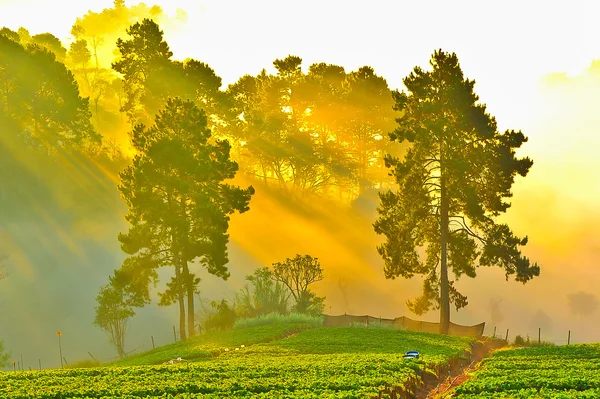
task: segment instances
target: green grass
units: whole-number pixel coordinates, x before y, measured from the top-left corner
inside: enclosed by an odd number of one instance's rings
[[[363,398],[375,395],[385,387],[407,384],[419,375],[469,350],[472,339],[378,328],[332,327],[307,328],[306,324],[276,324],[239,328],[227,332],[207,334],[125,359],[108,367],[85,369],[32,371],[0,374],[0,398],[21,399],[52,399],[77,397],[82,399],[135,398],[300,398]],[[116,367],[114,366],[161,362],[179,356],[195,361],[180,364]],[[408,350],[421,351],[421,359],[404,360],[401,355]]]
[[[260,325],[255,327],[241,328],[228,331],[213,332],[202,334],[187,340],[171,344],[105,364],[105,366],[128,366],[161,364],[171,359],[180,357],[186,360],[197,361],[211,358],[223,353],[225,349],[271,341],[289,334],[296,333],[309,327],[303,324],[277,324],[275,325]]]
[[[581,345],[555,346],[544,346],[497,351],[491,358],[484,359],[479,370],[473,374],[473,378],[458,387],[452,397],[458,399],[536,398],[546,398],[550,399],[559,398],[600,398],[600,344],[585,344]]]
[[[374,353],[403,354],[409,350],[417,350],[424,356],[432,354],[440,354],[447,357],[452,357],[460,353],[474,339],[458,337],[381,328],[336,327],[332,328],[307,330],[297,335],[269,343],[268,346],[273,346],[297,350],[303,353],[323,354],[328,353]]]
[[[261,325],[286,324],[300,324],[312,327],[317,327],[323,325],[323,316],[312,316],[303,314],[293,313],[287,315],[283,315],[275,313],[273,313],[266,315],[253,318],[243,319],[239,319],[235,321],[234,329],[253,327]]]

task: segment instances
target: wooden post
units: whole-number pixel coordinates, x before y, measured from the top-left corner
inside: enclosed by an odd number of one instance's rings
[[[493,335],[495,339],[496,337],[496,326],[494,326],[494,332]]]
[[[570,345],[571,333],[570,329],[568,332],[568,341],[567,345]]]
[[[153,336],[151,336],[152,343],[153,347],[154,350],[155,348],[155,344]]]
[[[508,339],[509,329],[507,329],[506,334],[505,341],[509,342],[508,341]]]
[[[177,341],[177,337],[175,327],[174,325],[173,328],[174,339],[175,343]]]
[[[541,327],[539,327],[538,330],[538,345],[541,345]]]

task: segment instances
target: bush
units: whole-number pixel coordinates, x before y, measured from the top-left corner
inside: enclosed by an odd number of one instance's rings
[[[222,299],[221,302],[211,302],[211,306],[214,311],[204,322],[204,327],[206,331],[219,331],[228,330],[232,329],[236,320],[236,315],[233,309],[229,305],[226,300]]]
[[[274,280],[272,271],[265,267],[256,270],[252,275],[245,277],[250,282],[250,286],[246,285],[235,297],[235,311],[238,316],[251,318],[266,315],[272,313],[279,313],[283,314],[288,313],[288,302],[289,290],[281,283]]]
[[[240,329],[264,325],[300,324],[315,327],[321,326],[323,323],[323,316],[313,316],[305,314],[293,313],[285,315],[275,313],[271,313],[264,316],[260,316],[253,318],[237,319],[233,329]]]

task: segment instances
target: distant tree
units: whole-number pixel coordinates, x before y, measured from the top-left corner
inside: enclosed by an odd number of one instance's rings
[[[286,258],[285,262],[279,262],[273,263],[273,275],[275,280],[284,284],[290,291],[295,301],[295,304],[292,310],[301,313],[306,313],[317,314],[322,312],[324,306],[323,302],[324,298],[318,297],[309,290],[309,286],[314,283],[323,280],[323,270],[317,258],[314,258],[309,255],[297,255],[293,258]]]
[[[69,54],[74,64],[83,69],[89,62],[91,58],[91,52],[89,51],[87,41],[83,39],[80,39],[70,44]]]
[[[118,39],[117,46],[121,58],[112,64],[112,68],[123,76],[124,88],[127,98],[123,109],[136,123],[140,121],[138,106],[144,93],[144,85],[152,70],[167,67],[173,54],[170,50],[168,45],[163,39],[163,32],[155,22],[149,19],[145,19],[140,23],[136,23],[127,29],[127,33],[131,38],[127,40]]]
[[[580,292],[568,295],[568,303],[572,313],[580,317],[580,327],[583,331],[583,320],[584,316],[590,316],[597,310],[599,303],[597,297],[593,294],[580,291]]]
[[[500,309],[500,304],[503,300],[491,300],[490,303],[490,308],[492,326],[496,326],[501,323],[504,319],[504,315],[502,313]]]
[[[121,358],[125,356],[125,336],[127,332],[127,321],[136,314],[132,308],[144,304],[135,296],[129,295],[124,288],[118,284],[118,281],[111,276],[110,283],[102,287],[96,299],[97,303],[95,316],[93,324],[98,327],[106,331],[110,337],[110,341],[114,346]]]
[[[29,32],[26,28],[20,27],[17,31],[18,34],[20,39],[20,43],[24,45],[28,44],[31,40],[31,36]]]
[[[186,313],[184,299],[187,295],[187,323],[189,337],[195,334],[194,298],[199,280],[189,269],[189,264],[196,260],[211,274],[225,279],[229,278],[227,245],[230,213],[247,211],[249,202],[254,190],[251,186],[245,189],[223,183],[235,176],[238,168],[236,163],[230,160],[230,147],[227,141],[213,140],[207,125],[206,115],[191,102],[178,99],[168,99],[165,109],[158,114],[154,126],[147,128],[142,125],[136,126],[132,133],[132,142],[137,154],[132,164],[120,174],[121,181],[119,189],[128,207],[126,219],[131,225],[128,233],[119,235],[122,250],[131,256],[131,280],[139,273],[139,290],[156,278],[155,269],[162,266],[173,266],[175,274],[161,298],[161,305],[177,302],[179,306],[181,337],[186,338]]]
[[[551,319],[546,312],[545,313],[542,309],[538,309],[534,314],[530,323],[530,327],[536,331],[539,328],[541,328],[542,332],[549,332],[552,330],[553,324]]]
[[[5,367],[9,365],[9,360],[11,356],[11,354],[4,349],[4,344],[2,340],[0,340],[0,369]]]
[[[395,92],[396,109],[404,114],[397,120],[398,126],[390,135],[390,140],[411,143],[403,160],[386,154],[385,162],[398,183],[398,191],[380,192],[379,217],[374,224],[375,232],[386,236],[386,242],[377,248],[385,263],[384,270],[386,278],[412,278],[415,274],[425,276],[422,295],[407,304],[410,310],[420,315],[432,309],[440,309],[440,332],[447,334],[450,321],[450,302],[459,309],[467,305],[467,297],[458,292],[453,280],[449,276],[449,268],[457,280],[462,276],[475,277],[477,266],[500,266],[505,270],[506,278],[514,274],[517,281],[525,283],[539,274],[539,266],[522,255],[519,247],[527,244],[527,237],[519,238],[512,233],[508,225],[497,223],[494,218],[505,212],[511,205],[504,200],[512,196],[511,188],[516,175],[526,176],[533,163],[529,158],[516,158],[515,150],[528,140],[520,131],[498,132],[495,119],[486,112],[486,106],[476,102],[480,99],[473,91],[474,81],[465,79],[456,56],[439,50],[434,53],[430,62],[432,70],[426,71],[417,66],[403,81],[409,93]],[[425,249],[425,260],[421,259],[420,250]]]
[[[0,35],[0,77],[4,83],[0,87],[0,118],[4,118],[2,125],[5,129],[15,130],[10,136],[11,141],[18,137],[25,142],[28,147],[42,150],[54,154],[58,148],[82,148],[90,144],[99,144],[101,139],[90,123],[89,102],[80,96],[77,84],[72,73],[47,50],[38,46],[27,47]]]
[[[280,282],[274,280],[273,272],[269,269],[264,267],[256,270],[253,274],[246,277],[246,280],[250,282],[250,285],[246,285],[235,297],[235,304],[236,314],[241,317],[251,318],[272,313],[288,314],[288,301],[290,294],[287,288]]]
[[[18,33],[6,27],[2,27],[4,28],[0,29],[0,35],[1,35],[18,43],[19,41],[20,43],[20,37]]]
[[[67,51],[57,37],[49,33],[41,33],[43,34],[38,34],[31,37],[31,44],[34,44],[46,49],[55,55],[58,61],[64,62],[67,52]]]
[[[273,184],[291,193],[316,193],[350,201],[382,185],[388,185],[392,181],[383,167],[383,150],[395,153],[400,145],[387,143],[383,136],[394,127],[394,118],[400,114],[393,109],[393,99],[386,81],[370,67],[364,66],[353,72],[347,73],[342,66],[320,63],[310,65],[306,74],[302,70],[300,57],[291,55],[283,59],[277,59],[272,63],[278,73],[269,74],[264,70],[255,76],[245,75],[227,89],[232,103],[231,109],[236,118],[227,121],[231,136],[237,139],[239,154],[245,158],[245,173],[262,180],[264,185]]]

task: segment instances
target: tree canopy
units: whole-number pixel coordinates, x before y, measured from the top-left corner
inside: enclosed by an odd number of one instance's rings
[[[473,89],[475,82],[464,77],[456,54],[437,50],[430,59],[431,70],[427,71],[417,67],[403,80],[408,92],[394,92],[395,109],[403,114],[397,121],[397,127],[390,135],[391,141],[408,142],[410,146],[404,158],[387,155],[384,160],[398,183],[398,190],[380,192],[379,216],[374,225],[375,231],[385,236],[386,241],[377,248],[385,263],[384,270],[386,278],[424,276],[423,291],[421,296],[407,304],[415,314],[422,314],[433,308],[440,308],[441,333],[448,333],[451,302],[459,309],[467,305],[467,297],[459,292],[454,282],[462,276],[475,277],[477,266],[499,266],[503,268],[507,278],[512,275],[523,284],[539,274],[540,267],[521,254],[521,247],[527,244],[528,239],[515,236],[506,224],[498,223],[495,218],[508,210],[510,204],[506,199],[512,196],[511,188],[517,175],[526,176],[533,163],[530,158],[517,158],[515,150],[528,140],[521,131],[508,130],[503,133],[498,132],[496,119],[489,115]],[[449,277],[449,269],[455,279]]]

